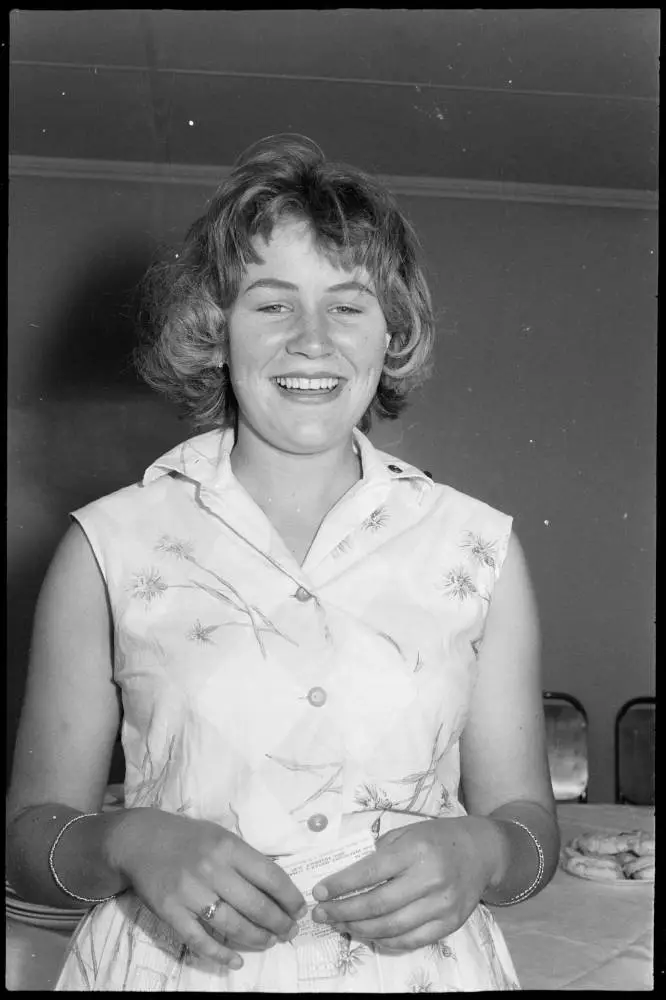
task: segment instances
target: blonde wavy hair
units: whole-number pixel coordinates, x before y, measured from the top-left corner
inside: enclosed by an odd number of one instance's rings
[[[134,356],[135,367],[146,382],[177,405],[196,425],[220,426],[235,421],[237,405],[226,364],[221,370],[213,360],[227,345],[226,312],[235,301],[248,264],[261,261],[252,243],[257,236],[269,240],[275,224],[286,218],[304,219],[310,226],[319,249],[338,265],[350,270],[362,265],[371,275],[391,338],[375,396],[358,427],[367,432],[374,414],[381,418],[396,418],[406,405],[408,392],[428,376],[434,337],[434,319],[430,295],[419,259],[420,249],[416,234],[387,189],[370,175],[344,164],[328,162],[316,143],[303,136],[287,134],[262,139],[243,153],[211,200],[205,213],[191,225],[180,251],[151,266],[143,282],[139,322],[139,343]]]

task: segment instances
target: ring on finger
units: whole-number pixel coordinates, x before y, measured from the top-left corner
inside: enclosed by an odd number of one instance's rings
[[[218,908],[222,905],[223,901],[219,896],[213,903],[206,906],[199,912],[202,919],[208,922],[213,920]]]

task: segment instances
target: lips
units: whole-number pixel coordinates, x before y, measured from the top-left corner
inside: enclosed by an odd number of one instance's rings
[[[308,376],[300,375],[296,373],[274,376],[271,380],[282,397],[291,401],[305,403],[323,403],[337,399],[348,382],[346,378],[323,372],[319,372]]]
[[[311,392],[331,391],[335,389],[341,380],[336,376],[313,377],[291,376],[278,376],[273,380],[284,389]]]

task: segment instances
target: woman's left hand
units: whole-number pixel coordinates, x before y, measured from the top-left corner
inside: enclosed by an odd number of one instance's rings
[[[497,825],[483,817],[465,817],[428,820],[390,831],[377,840],[375,852],[316,884],[313,892],[315,899],[320,901],[313,912],[313,919],[333,926],[342,933],[350,933],[354,938],[372,941],[383,950],[408,951],[434,943],[457,930],[474,910],[500,863]],[[349,892],[358,894],[343,899]]]

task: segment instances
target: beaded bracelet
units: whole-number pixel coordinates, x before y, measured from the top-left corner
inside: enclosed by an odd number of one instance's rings
[[[91,904],[95,904],[105,902],[115,898],[115,894],[110,896],[95,899],[79,895],[66,888],[57,874],[54,865],[54,856],[56,848],[61,838],[68,828],[81,819],[93,816],[100,815],[99,813],[89,813],[87,814],[81,814],[70,819],[61,829],[54,840],[49,852],[48,862],[50,871],[53,878],[60,890],[70,897],[78,901]]]
[[[491,905],[498,906],[509,906],[524,900],[533,894],[538,887],[543,877],[545,869],[545,861],[542,847],[532,832],[522,822],[515,820],[508,821],[524,830],[528,834],[532,841],[537,852],[538,858],[538,870],[535,878],[529,887],[512,897],[508,900],[500,902],[495,902]]]

